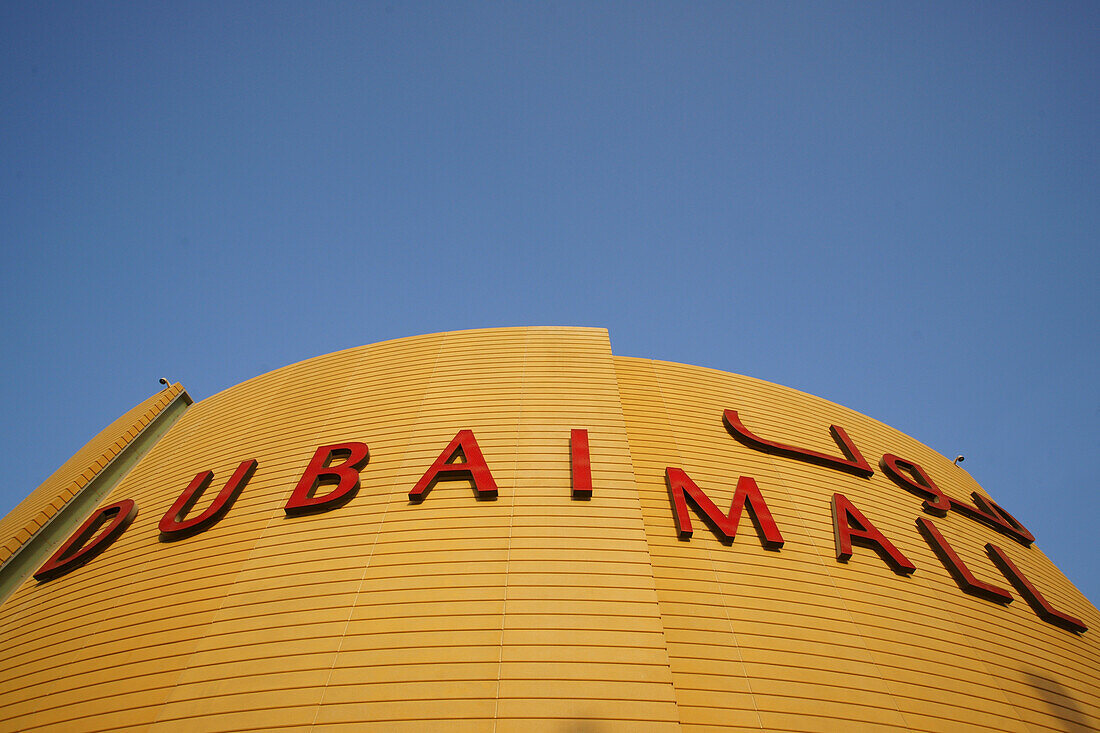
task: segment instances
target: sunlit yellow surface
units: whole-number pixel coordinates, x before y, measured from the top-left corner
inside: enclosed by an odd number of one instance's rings
[[[982,551],[986,541],[1001,545],[1054,606],[1082,619],[1091,629],[1079,636],[1041,621],[1020,597],[1006,608],[962,593],[915,528],[921,502],[877,472],[869,480],[752,450],[732,439],[721,423],[722,409],[736,408],[758,434],[836,454],[827,426],[841,424],[873,465],[887,451],[921,463],[950,496],[966,497],[979,488],[964,470],[912,439],[852,410],[770,383],[704,368],[612,356],[606,330],[573,328],[523,328],[445,333],[375,344],[315,358],[266,374],[194,404],[102,503],[131,498],[140,507],[137,519],[114,545],[87,565],[48,583],[25,582],[0,608],[0,730],[392,730],[561,731],[731,730],[778,731],[924,730],[1083,730],[1100,725],[1100,615],[1042,554],[955,513],[933,520],[979,578],[1010,587]],[[699,518],[691,541],[678,540],[664,478],[665,466],[681,466],[725,511],[739,475],[754,476],[787,542],[779,552],[763,549],[746,516],[732,545],[722,545]],[[288,518],[282,508],[317,446],[348,441],[367,442],[371,456],[355,500],[331,512]],[[260,466],[227,516],[210,530],[178,542],[160,543],[156,523],[197,472],[213,469],[215,489],[248,457]],[[497,501],[477,501],[468,481],[440,482],[420,505],[406,494],[460,429],[472,429],[501,492]],[[858,547],[847,565],[836,562],[828,500],[835,491],[849,497],[919,568],[910,578],[897,576],[870,550]],[[569,438],[572,427],[590,431],[594,493],[590,502],[570,498]]]

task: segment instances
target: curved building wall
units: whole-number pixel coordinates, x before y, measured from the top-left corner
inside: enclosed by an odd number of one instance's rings
[[[1095,629],[1100,614],[1038,550],[956,510],[941,516],[921,512],[922,498],[886,477],[877,460],[889,452],[921,465],[945,495],[964,499],[981,490],[964,471],[918,442],[863,415],[793,390],[712,369],[612,356],[606,330],[531,327],[436,334],[359,347],[283,367],[191,405],[101,503],[133,499],[139,510],[133,522],[101,555],[57,578],[25,581],[0,607],[0,730],[133,730],[738,730],[1085,730],[1100,725],[1100,652],[1093,631],[1076,632],[1042,619],[983,549],[996,543],[1051,606]],[[733,541],[722,541],[694,504],[685,505],[695,529],[689,540],[678,533],[665,469],[678,467],[727,515],[740,477],[752,476],[785,542],[768,550],[758,535],[759,510],[743,514]],[[317,448],[352,441],[370,445],[357,494],[341,507],[291,517],[283,509]],[[157,524],[198,472],[212,470],[215,478],[192,512],[201,511],[247,458],[258,466],[224,517],[203,532],[162,542]],[[407,495],[461,430],[471,431],[500,492],[496,498],[478,497],[470,480],[439,481],[419,503]],[[733,408],[757,436],[841,457],[828,426],[841,425],[875,471],[869,478],[746,445],[723,424],[723,410]],[[917,567],[910,575],[894,573],[873,546],[857,543],[848,562],[838,563],[830,501],[839,492]],[[964,593],[915,523],[929,517],[976,578],[1012,591],[1007,605]],[[571,430],[588,430],[593,491],[590,499],[572,497]]]

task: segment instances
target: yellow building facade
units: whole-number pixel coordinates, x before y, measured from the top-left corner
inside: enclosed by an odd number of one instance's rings
[[[712,369],[614,355],[602,328],[519,328],[442,333],[368,345],[289,365],[194,403],[178,384],[150,398],[108,427],[1,521],[0,731],[704,731],[1070,731],[1100,728],[1100,614],[1031,541],[1023,524],[995,504],[964,470],[921,443],[866,416],[792,389]],[[236,497],[187,532],[169,533],[213,507],[233,475],[241,476]],[[181,495],[209,470],[208,487],[181,508]]]

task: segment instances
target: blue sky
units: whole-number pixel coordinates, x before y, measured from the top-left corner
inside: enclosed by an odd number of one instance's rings
[[[588,325],[609,327],[615,353],[700,364],[793,386],[867,413],[950,455],[963,452],[973,476],[1036,534],[1039,545],[1094,602],[1100,601],[1095,464],[1100,436],[1099,345],[1100,7],[1095,4],[811,3],[57,4],[0,3],[0,301],[4,348],[1,512],[5,512],[108,422],[157,389],[160,375],[180,380],[197,399],[279,366],[346,347],[426,332],[505,325]]]

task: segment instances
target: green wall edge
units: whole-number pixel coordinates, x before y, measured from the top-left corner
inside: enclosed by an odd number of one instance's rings
[[[80,525],[85,519],[169,430],[193,402],[186,391],[181,391],[125,448],[76,495],[24,544],[16,552],[0,569],[0,605],[31,576]]]

